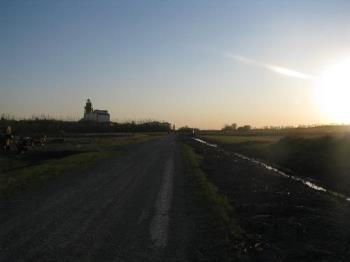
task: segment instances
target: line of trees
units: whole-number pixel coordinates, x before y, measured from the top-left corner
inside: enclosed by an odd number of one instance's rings
[[[10,119],[0,118],[0,126],[11,126],[15,134],[22,135],[28,135],[44,133],[48,135],[57,135],[65,133],[86,133],[119,132],[169,132],[171,129],[171,124],[167,122],[152,121],[146,122],[137,122],[133,121],[122,123],[113,123],[79,122],[55,120],[45,120],[40,119],[28,120],[16,120]]]
[[[249,125],[245,125],[238,127],[236,123],[231,123],[233,124],[226,124],[222,129],[222,131],[234,131],[243,132],[247,132],[251,130],[251,126]]]
[[[187,125],[183,127],[180,127],[177,131],[182,134],[188,134],[193,135],[197,134],[200,130],[200,129],[192,127],[188,127]]]

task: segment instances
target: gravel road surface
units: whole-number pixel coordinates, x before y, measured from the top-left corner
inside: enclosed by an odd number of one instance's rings
[[[175,209],[181,207],[174,193],[174,184],[181,182],[181,163],[176,140],[172,134],[162,138],[138,145],[133,145],[125,148],[121,155],[101,161],[88,169],[77,172],[71,172],[51,181],[37,192],[28,192],[6,199],[0,200],[0,261],[181,261],[185,260],[185,253],[180,244],[172,245],[178,236],[184,237],[183,227],[171,223],[178,220],[183,222],[183,218],[176,218],[181,214],[172,208],[172,203],[176,201]]]

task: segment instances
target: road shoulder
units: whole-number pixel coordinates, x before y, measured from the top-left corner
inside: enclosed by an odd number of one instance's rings
[[[190,238],[188,242],[187,254],[190,261],[231,261],[243,258],[237,245],[241,242],[242,232],[233,217],[233,209],[226,197],[221,194],[217,189],[207,178],[200,168],[199,164],[200,160],[191,147],[183,143],[181,145],[181,153],[183,162],[184,176],[184,192],[186,204],[185,205],[185,212],[189,220]]]

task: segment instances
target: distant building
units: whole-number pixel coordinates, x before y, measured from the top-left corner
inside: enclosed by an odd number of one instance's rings
[[[85,121],[92,121],[97,122],[106,123],[110,122],[110,115],[107,110],[99,110],[97,109],[93,110],[92,104],[89,98],[87,101],[85,107],[84,116],[82,120]]]

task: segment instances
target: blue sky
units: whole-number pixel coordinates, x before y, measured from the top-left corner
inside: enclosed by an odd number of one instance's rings
[[[350,1],[135,1],[30,1],[0,1],[0,112],[22,117],[45,114],[55,117],[81,117],[84,101],[90,97],[95,108],[108,109],[113,119],[121,121],[129,119],[153,119],[170,121],[178,126],[185,124],[202,128],[219,128],[226,123],[234,122],[256,126],[324,123],[334,121],[325,115],[314,105],[312,84],[307,80],[274,73],[267,69],[230,58],[225,54],[230,53],[264,63],[276,65],[315,76],[325,67],[350,53]]]

